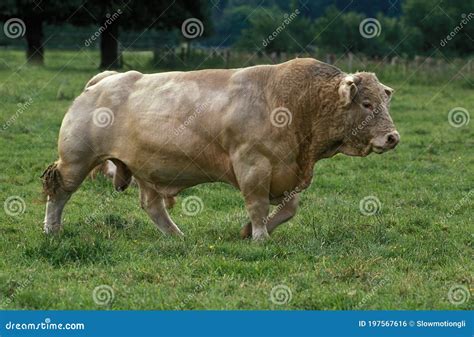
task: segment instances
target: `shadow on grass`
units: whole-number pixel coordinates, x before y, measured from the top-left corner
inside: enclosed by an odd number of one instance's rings
[[[118,215],[112,214],[107,214],[104,219],[104,223],[107,227],[111,227],[118,230],[122,230],[127,228],[130,227],[127,220],[124,218]]]
[[[113,254],[113,242],[104,239],[102,235],[94,233],[89,233],[68,230],[56,236],[48,237],[44,236],[35,246],[27,248],[24,253],[27,257],[33,260],[45,260],[55,267],[60,267],[71,263],[83,265],[88,264],[110,264],[114,263]],[[71,224],[71,226],[80,226],[80,224]]]

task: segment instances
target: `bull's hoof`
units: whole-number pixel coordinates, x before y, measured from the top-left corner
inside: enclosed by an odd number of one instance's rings
[[[266,228],[264,226],[262,229],[258,229],[252,233],[252,240],[255,241],[262,242],[268,240],[270,237],[268,232]]]
[[[127,185],[122,185],[120,186],[115,186],[115,190],[118,192],[122,192],[129,186]]]
[[[44,225],[44,229],[43,230],[44,234],[48,235],[52,235],[60,233],[62,228],[61,224],[56,224],[52,225]]]
[[[252,237],[252,230],[251,221],[241,228],[240,235],[242,239],[247,239]]]
[[[267,241],[270,237],[268,233],[266,232],[261,232],[263,233],[253,234],[252,236],[252,240],[255,242],[262,242]]]

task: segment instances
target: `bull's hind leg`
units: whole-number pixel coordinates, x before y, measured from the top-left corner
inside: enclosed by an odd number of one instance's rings
[[[44,232],[48,234],[57,232],[62,228],[61,219],[62,212],[65,205],[74,191],[76,191],[79,186],[93,167],[87,161],[83,161],[75,163],[66,163],[60,159],[45,170],[42,176],[43,184],[43,189],[47,197],[46,212],[44,222]]]
[[[167,212],[164,198],[156,191],[153,187],[146,183],[137,179],[138,184],[140,188],[140,192],[141,206],[147,213],[151,218],[161,232],[165,234],[170,234],[174,235],[183,236],[182,232],[172,220]]]

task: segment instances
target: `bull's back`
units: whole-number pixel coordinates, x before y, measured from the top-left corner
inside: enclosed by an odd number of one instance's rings
[[[124,113],[125,117],[120,123],[126,136],[119,140],[114,155],[121,158],[134,170],[138,170],[149,179],[163,184],[190,185],[211,180],[234,181],[232,167],[226,150],[222,146],[222,137],[226,129],[226,119],[232,99],[229,95],[228,87],[235,70],[210,70],[194,72],[175,72],[146,75],[136,82],[128,98]]]
[[[195,152],[195,146],[205,146],[211,143],[219,141],[229,127],[237,124],[250,123],[247,117],[249,104],[251,99],[250,94],[255,92],[252,82],[243,79],[241,74],[245,69],[239,70],[210,70],[190,72],[175,72],[149,75],[145,75],[135,85],[134,90],[129,97],[128,104],[130,123],[135,122],[139,126],[144,141],[155,140],[159,146],[175,146],[182,150],[189,148]]]

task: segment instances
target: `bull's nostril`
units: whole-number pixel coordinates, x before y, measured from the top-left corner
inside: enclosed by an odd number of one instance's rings
[[[396,137],[394,135],[390,134],[391,135],[388,135],[387,139],[387,143],[392,144],[396,142]]]
[[[386,135],[385,142],[385,146],[390,148],[394,148],[398,143],[400,138],[398,132],[394,131]]]

